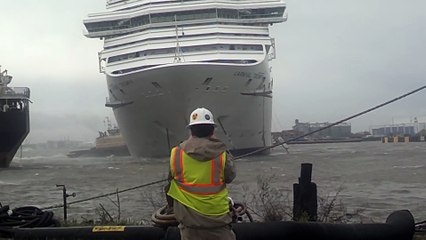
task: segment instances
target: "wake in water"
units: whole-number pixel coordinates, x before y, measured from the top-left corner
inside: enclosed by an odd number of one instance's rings
[[[393,166],[393,168],[400,169],[413,169],[424,168],[424,165],[415,165],[411,166],[407,165],[409,166]]]

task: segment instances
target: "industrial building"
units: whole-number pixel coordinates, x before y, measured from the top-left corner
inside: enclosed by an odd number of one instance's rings
[[[352,126],[348,123],[343,123],[336,125],[318,132],[312,135],[311,137],[314,138],[347,138],[352,136],[351,127]],[[292,127],[294,131],[303,133],[304,134],[315,131],[330,125],[331,124],[327,122],[321,123],[311,123],[309,122],[303,123],[296,119],[295,121],[295,125]]]
[[[414,123],[406,123],[392,124],[386,125],[376,126],[371,129],[372,135],[377,136],[411,136],[409,137],[415,136],[426,130],[426,123],[420,123],[415,120]]]

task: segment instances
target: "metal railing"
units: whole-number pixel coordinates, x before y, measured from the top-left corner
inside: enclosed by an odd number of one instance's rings
[[[25,99],[29,99],[30,97],[30,89],[27,87],[0,87],[0,98],[14,98],[14,99],[18,98]]]

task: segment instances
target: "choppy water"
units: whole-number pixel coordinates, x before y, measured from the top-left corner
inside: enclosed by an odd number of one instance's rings
[[[271,155],[241,159],[236,162],[238,175],[234,182],[228,186],[232,197],[237,201],[243,201],[247,191],[256,190],[257,176],[274,176],[270,184],[291,195],[293,184],[297,182],[300,174],[300,164],[306,162],[313,163],[313,180],[318,186],[319,195],[333,194],[341,188],[339,198],[350,211],[362,208],[364,217],[382,223],[393,210],[408,209],[414,214],[416,222],[426,220],[426,143],[392,144],[384,144],[377,142],[355,143],[300,145],[290,145],[289,154],[279,148],[272,151]],[[168,165],[168,159],[134,159],[130,157],[84,158],[71,159],[66,157],[65,153],[53,153],[25,151],[22,158],[15,159],[9,169],[0,169],[0,202],[13,208],[31,205],[41,207],[45,207],[62,203],[62,191],[55,184],[66,184],[69,193],[77,193],[76,198],[68,198],[68,201],[73,201],[128,188],[165,178]],[[161,193],[163,184],[147,187],[120,194],[121,218],[130,218],[135,221],[149,221],[152,211],[165,203]],[[116,208],[111,201],[117,199],[112,195],[111,200],[103,198],[69,206],[68,217],[79,220],[83,217],[93,219],[97,217],[96,209],[102,204],[112,213],[116,213]],[[53,210],[57,216],[62,216],[62,208]]]

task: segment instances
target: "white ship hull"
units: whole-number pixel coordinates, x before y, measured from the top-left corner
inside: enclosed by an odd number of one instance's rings
[[[271,145],[271,133],[272,85],[269,71],[268,60],[252,65],[236,65],[205,63],[175,63],[116,77],[107,74],[108,89],[115,94],[110,94],[111,104],[114,108],[114,113],[124,138],[132,155],[138,157],[159,157],[168,155],[171,148],[189,137],[189,132],[186,128],[189,114],[197,107],[205,107],[211,110],[217,123],[216,136],[226,143],[229,149],[247,151]]]
[[[101,38],[104,42],[104,48],[99,54],[100,71],[106,74],[109,93],[109,99],[106,105],[112,108],[124,139],[132,155],[138,157],[157,157],[168,156],[171,148],[188,138],[190,132],[186,129],[189,114],[198,107],[205,107],[212,111],[217,125],[216,136],[226,143],[230,150],[247,152],[271,146],[272,80],[270,74],[269,61],[275,58],[275,40],[269,36],[269,26],[286,21],[285,4],[283,0],[270,0],[266,1],[252,0],[184,0],[107,0],[107,11],[91,14],[83,21],[87,31],[85,35],[90,38]]]

